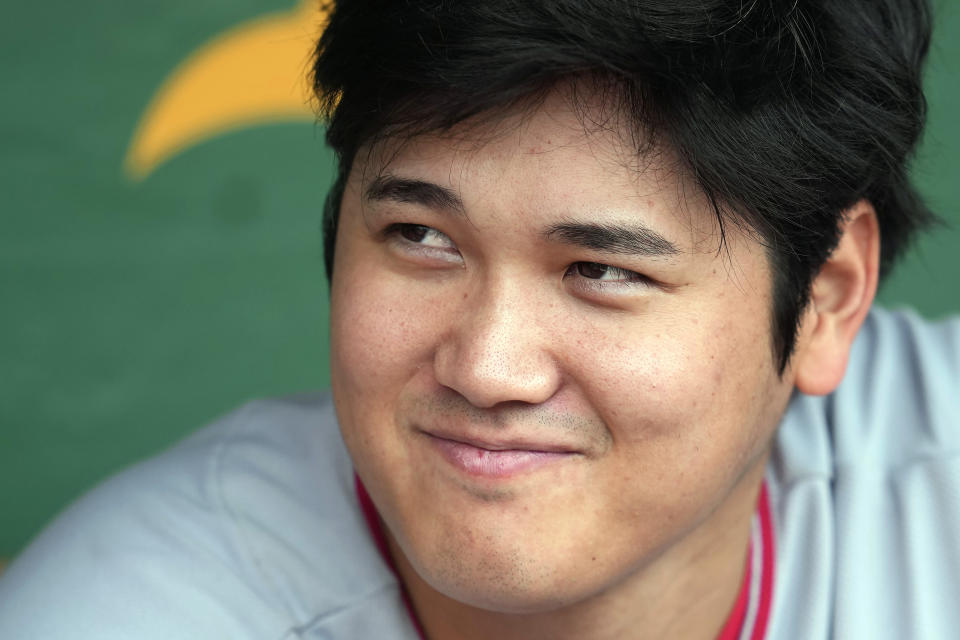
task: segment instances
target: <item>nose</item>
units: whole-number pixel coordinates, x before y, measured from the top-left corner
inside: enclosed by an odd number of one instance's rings
[[[438,346],[434,362],[435,374],[439,383],[457,392],[475,407],[490,408],[505,402],[543,403],[555,394],[561,382],[561,376],[552,348],[549,328],[543,323],[543,309],[530,294],[517,285],[491,287],[481,294],[466,298],[451,329]]]

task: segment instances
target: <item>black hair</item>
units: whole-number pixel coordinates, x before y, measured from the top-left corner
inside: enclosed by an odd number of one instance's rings
[[[924,126],[926,107],[920,80],[931,34],[931,13],[924,0],[339,0],[317,45],[312,82],[328,125],[327,140],[339,159],[339,174],[328,198],[324,224],[327,277],[331,277],[337,221],[345,183],[358,150],[381,139],[445,131],[466,120],[532,103],[563,80],[586,77],[628,120],[635,140],[649,140],[669,147],[711,203],[721,228],[732,222],[754,233],[767,248],[773,273],[773,353],[782,373],[794,348],[799,318],[809,302],[811,282],[837,244],[843,212],[863,198],[876,209],[881,235],[881,276],[887,273],[916,230],[936,220],[909,182],[907,165]]]

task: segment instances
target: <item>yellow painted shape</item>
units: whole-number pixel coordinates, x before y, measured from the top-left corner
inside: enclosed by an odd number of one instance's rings
[[[299,6],[291,11],[264,16],[237,26],[210,41],[194,52],[175,69],[156,93],[140,120],[125,159],[125,170],[132,179],[141,180],[169,158],[197,143],[230,130],[271,122],[311,120],[315,117],[310,106],[311,92],[307,75],[312,52],[325,20],[315,0],[302,0]]]

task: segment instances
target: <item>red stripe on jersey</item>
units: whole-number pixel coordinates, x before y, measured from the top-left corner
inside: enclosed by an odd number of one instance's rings
[[[750,543],[748,548],[745,571],[737,599],[726,622],[716,640],[735,640],[739,639],[762,640],[765,635],[772,602],[774,558],[774,532],[768,493],[766,483],[762,483],[758,497]],[[760,576],[754,575],[759,570]]]
[[[758,513],[760,522],[762,543],[762,569],[760,595],[760,601],[755,626],[750,640],[760,640],[764,638],[769,620],[773,596],[775,557],[775,541],[771,507],[766,482],[761,487],[758,505]]]

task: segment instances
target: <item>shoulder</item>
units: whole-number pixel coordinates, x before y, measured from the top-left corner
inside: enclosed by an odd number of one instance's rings
[[[920,460],[951,458],[960,451],[960,316],[934,322],[927,321],[912,312],[873,309],[854,344],[844,380],[833,394],[821,398],[795,394],[781,425],[776,453],[788,456],[792,476],[832,476],[839,470],[868,466],[879,469],[894,469]]]
[[[329,400],[323,393],[252,402],[161,454],[112,477],[69,508],[14,562],[0,582],[0,637],[157,638],[277,638],[293,628],[300,633],[327,620],[355,610],[369,616],[369,607],[390,611],[397,594],[395,580],[381,562],[365,530],[353,490],[353,474]]]
[[[957,425],[960,408],[960,316],[931,323],[910,312],[896,312],[873,310],[852,350],[847,376],[831,400],[837,447],[837,463],[842,465],[855,464],[867,453],[888,459],[891,465],[901,466],[918,460],[960,453],[960,430]]]
[[[947,637],[960,623],[960,614],[954,604],[960,596],[960,558],[955,549],[960,527],[960,318],[929,322],[910,312],[876,310],[872,311],[856,341],[844,381],[834,393],[825,397],[795,395],[778,434],[768,477],[777,523],[777,582],[775,596],[774,637],[791,637],[800,628],[807,637]]]

